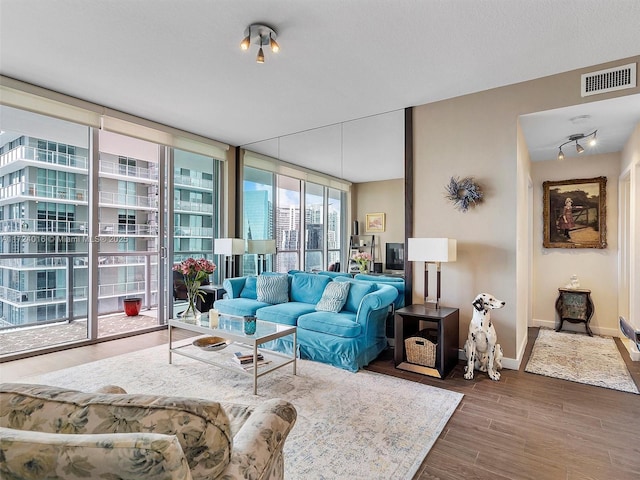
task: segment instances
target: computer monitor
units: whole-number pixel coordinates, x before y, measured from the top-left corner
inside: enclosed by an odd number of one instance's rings
[[[404,243],[386,243],[385,254],[385,271],[404,271]]]

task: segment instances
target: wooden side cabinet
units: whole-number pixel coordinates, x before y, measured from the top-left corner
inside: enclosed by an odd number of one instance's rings
[[[429,309],[423,304],[413,304],[395,311],[395,332],[394,361],[396,368],[419,373],[439,378],[445,378],[456,365],[458,361],[459,319],[459,310],[454,308]],[[421,330],[435,323],[437,327],[437,343],[435,368],[407,362],[404,340],[413,336]]]
[[[584,323],[586,331],[589,336],[593,336],[589,326],[589,322],[594,312],[594,305],[590,296],[591,291],[587,289],[578,289],[558,288],[559,294],[555,306],[557,312],[560,318],[560,323],[556,331],[561,331],[564,321],[575,323]]]

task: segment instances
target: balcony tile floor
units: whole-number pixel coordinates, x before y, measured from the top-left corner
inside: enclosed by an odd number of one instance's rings
[[[0,356],[30,350],[37,349],[69,342],[87,339],[87,319],[61,323],[7,330],[0,332]],[[156,316],[152,316],[156,311],[149,311],[147,315],[127,316],[123,314],[118,314],[100,317],[98,324],[98,336],[103,337],[153,327],[158,325]]]

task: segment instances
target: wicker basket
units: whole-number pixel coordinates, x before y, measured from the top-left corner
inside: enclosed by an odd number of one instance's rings
[[[405,345],[405,349],[408,363],[411,363],[429,367],[435,367],[437,343],[430,341],[427,336],[433,337],[425,332],[421,331],[415,336],[404,339]]]

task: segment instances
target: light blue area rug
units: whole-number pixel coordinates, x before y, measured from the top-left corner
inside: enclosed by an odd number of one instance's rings
[[[169,365],[167,346],[160,346],[20,380],[24,382],[61,386],[90,392],[106,384],[118,384],[130,393],[149,393],[198,397],[226,402],[255,404],[269,398],[282,397],[293,403],[298,412],[298,419],[285,445],[285,478],[296,479],[381,479],[411,479],[462,399],[461,394],[368,371],[352,373],[327,365],[303,360],[298,362],[298,375],[293,377],[290,365],[258,379],[258,395],[252,395],[252,378],[174,354],[174,364]]]
[[[541,328],[535,341],[530,358],[525,369],[528,372],[616,390],[638,394],[639,392],[612,337],[595,335],[591,337],[584,334],[562,332]]]

